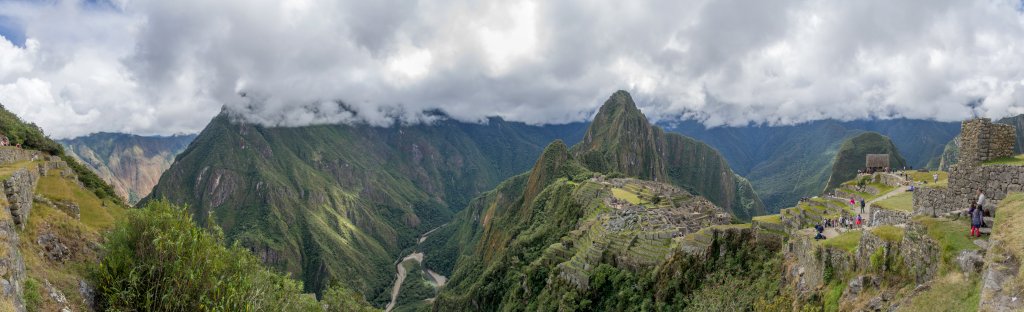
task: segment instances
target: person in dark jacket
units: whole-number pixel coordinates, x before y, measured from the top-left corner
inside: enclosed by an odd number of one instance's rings
[[[984,208],[980,204],[977,208],[972,211],[971,215],[971,219],[972,225],[975,229],[974,234],[977,237],[981,237],[980,229],[984,226]]]
[[[969,236],[972,237],[976,236],[976,235],[979,231],[979,229],[976,225],[974,221],[974,213],[976,209],[977,211],[977,203],[973,202],[972,202],[968,211],[967,215],[970,219],[970,232]]]
[[[864,199],[861,199],[860,202],[860,213],[864,213],[864,208],[865,210],[866,203]]]

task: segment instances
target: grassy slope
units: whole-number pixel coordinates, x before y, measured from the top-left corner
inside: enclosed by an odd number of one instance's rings
[[[905,212],[913,212],[912,201],[912,193],[908,192],[906,193],[900,194],[881,201],[875,203],[874,206],[885,209],[902,211]]]
[[[92,245],[102,241],[102,234],[109,230],[124,213],[126,208],[108,198],[103,200],[89,190],[81,187],[77,182],[62,177],[55,171],[40,179],[35,194],[52,200],[73,202],[79,206],[81,219],[77,220],[62,211],[47,205],[36,203],[25,229],[18,232],[21,236],[20,245],[21,253],[24,258],[29,279],[42,286],[46,280],[63,292],[75,310],[85,310],[84,302],[78,290],[79,280],[87,279],[90,273],[89,268],[99,260],[98,250]],[[44,249],[35,239],[45,233],[51,233],[72,250],[72,256],[67,263],[56,262],[42,256]],[[39,297],[45,299],[39,301],[39,311],[55,311],[59,309],[48,296],[44,289],[37,288]],[[25,294],[30,297],[35,295]]]
[[[58,156],[67,163],[76,173],[80,182],[99,197],[111,199],[118,202],[123,201],[115,193],[112,187],[93,172],[66,153],[61,145],[47,137],[40,128],[31,123],[27,123],[0,105],[0,133],[8,137],[13,145],[21,144],[23,148],[42,151],[52,155]]]
[[[268,128],[234,123],[224,114],[213,120],[161,179],[151,197],[188,205],[200,223],[205,223],[209,214],[222,226],[230,239],[264,253],[269,249],[271,265],[291,272],[304,281],[307,291],[318,291],[335,280],[369,295],[378,305],[386,302],[394,271],[392,261],[421,234],[450,220],[452,212],[464,207],[475,194],[493,187],[497,182],[529,167],[544,144],[560,136],[578,137],[583,125],[535,127],[493,119],[485,126],[442,121],[434,125],[382,128],[363,126],[313,126],[297,128]]]

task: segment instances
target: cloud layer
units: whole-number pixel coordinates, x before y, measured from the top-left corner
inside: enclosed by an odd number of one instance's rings
[[[224,106],[256,123],[285,126],[360,121],[384,126],[397,118],[409,123],[425,120],[423,110],[440,109],[458,119],[472,121],[495,115],[531,123],[557,123],[584,120],[616,89],[630,90],[646,114],[657,119],[696,118],[708,125],[785,124],[826,118],[849,119],[906,117],[957,120],[973,114],[965,104],[981,100],[977,113],[994,118],[1024,112],[1024,18],[1019,0],[988,1],[934,0],[904,1],[735,1],[462,1],[204,0],[83,2],[68,0],[51,2],[17,1],[0,2],[5,27],[0,45],[0,103],[59,138],[103,131],[162,134],[199,131]]]

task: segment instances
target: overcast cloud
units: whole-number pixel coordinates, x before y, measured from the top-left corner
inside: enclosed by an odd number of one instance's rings
[[[530,123],[561,123],[588,119],[605,98],[618,89],[629,90],[647,115],[656,119],[695,118],[710,126],[756,123],[785,124],[826,118],[849,119],[906,117],[957,120],[972,115],[965,103],[984,100],[977,112],[990,118],[1024,113],[1024,23],[1021,0],[817,1],[701,1],[493,1],[335,0],[17,1],[0,1],[0,103],[56,137],[71,137],[98,131],[165,134],[199,131],[224,106],[252,121],[270,125],[296,125],[364,121],[383,126],[398,117],[406,122],[424,121],[423,110],[440,109],[459,120],[474,121],[493,115]]]

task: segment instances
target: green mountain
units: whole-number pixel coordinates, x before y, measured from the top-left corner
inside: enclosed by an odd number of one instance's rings
[[[753,209],[736,205],[737,201],[760,204],[758,198],[728,191],[746,181],[737,179],[717,152],[701,143],[651,126],[635,106],[627,92],[616,93],[602,106],[582,141],[571,149],[559,141],[550,144],[530,171],[510,179],[476,199],[449,224],[415,248],[427,253],[425,265],[452,277],[436,299],[433,309],[444,311],[486,310],[621,310],[631,299],[639,303],[663,289],[684,288],[677,294],[684,296],[701,287],[705,276],[720,274],[740,274],[729,265],[717,266],[691,265],[697,262],[710,264],[717,260],[694,255],[672,253],[675,238],[695,234],[708,227],[728,225],[735,217],[729,211],[748,215],[760,212],[760,207]],[[732,241],[738,248],[713,254],[745,268],[775,266],[771,253],[754,253],[742,246],[758,249],[752,241]],[[667,275],[643,282],[637,273],[661,266],[669,256],[676,260],[664,266],[664,271],[701,277],[681,280]],[[604,292],[628,294],[628,299],[598,303],[593,299],[603,296]],[[581,297],[579,290],[601,290]],[[672,293],[666,302],[681,300]]]
[[[131,204],[136,203],[151,192],[163,172],[169,168],[176,155],[183,151],[196,135],[178,135],[166,137],[158,136],[143,136],[115,133],[96,133],[90,135],[67,140],[58,141],[70,155],[81,161],[114,187],[115,192]]]
[[[843,183],[855,178],[858,170],[866,168],[866,154],[888,154],[890,167],[895,168],[901,168],[905,166],[906,162],[902,157],[896,147],[890,139],[878,133],[868,132],[853,137],[844,141],[840,147],[833,162],[832,167],[831,174],[823,192],[828,192],[838,187]]]
[[[937,167],[938,159],[945,146],[959,131],[959,123],[922,120],[893,119],[849,121],[823,120],[794,125],[778,126],[754,125],[750,126],[705,128],[704,124],[691,120],[663,124],[667,130],[692,137],[710,145],[722,153],[735,172],[749,179],[757,193],[765,203],[769,212],[776,212],[783,208],[790,207],[801,198],[817,195],[825,188],[832,170],[832,164],[841,144],[846,140],[864,132],[876,132],[889,137],[907,158],[908,164],[920,169],[933,161]]]
[[[395,272],[394,262],[402,250],[414,244],[418,236],[449,221],[454,213],[466,206],[473,197],[513,175],[529,169],[546,144],[556,139],[578,142],[585,129],[583,124],[538,127],[494,118],[485,124],[471,124],[442,119],[432,124],[375,127],[366,125],[325,125],[289,128],[246,124],[225,113],[214,118],[164,174],[150,196],[143,200],[165,198],[176,204],[186,204],[200,225],[214,223],[222,227],[228,240],[249,248],[265,262],[302,280],[307,291],[319,292],[332,283],[340,283],[364,294],[377,306],[386,304]]]
[[[624,91],[618,91],[610,97],[600,109],[581,143],[573,148],[573,155],[592,171],[607,173],[620,173],[626,176],[646,180],[670,183],[682,187],[695,194],[703,196],[722,207],[728,209],[738,218],[747,219],[764,213],[764,205],[755,193],[749,182],[732,172],[727,161],[708,145],[675,133],[667,133],[659,127],[652,126],[636,106],[629,94]]]

